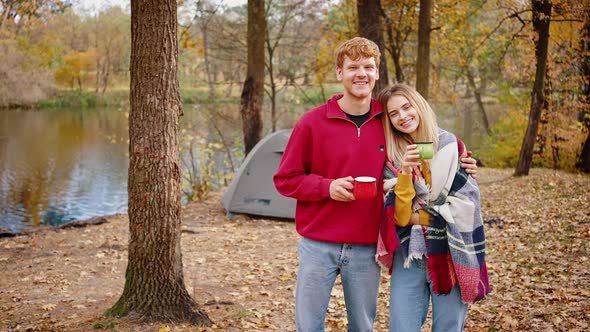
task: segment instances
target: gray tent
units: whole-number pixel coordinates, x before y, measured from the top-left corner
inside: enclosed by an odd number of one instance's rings
[[[296,200],[283,196],[277,192],[273,182],[273,177],[281,160],[286,145],[293,129],[284,129],[266,136],[253,148],[245,159],[222,197],[222,202],[228,214],[247,214],[283,218],[294,218]]]

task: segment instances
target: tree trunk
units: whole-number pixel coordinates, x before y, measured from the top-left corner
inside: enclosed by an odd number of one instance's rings
[[[258,142],[261,139],[263,126],[262,121],[262,111],[264,91],[265,49],[266,23],[264,0],[248,0],[248,20],[247,43],[248,47],[247,62],[247,74],[242,91],[240,105],[240,111],[242,118],[245,152],[246,156]]]
[[[395,72],[395,76],[396,82],[401,83],[405,82],[405,76],[401,63],[401,49],[396,47],[396,48],[391,47],[393,48],[390,49],[390,54],[392,57],[394,64]],[[389,34],[391,38],[393,35],[391,32]]]
[[[274,56],[276,48],[278,41],[272,45],[270,36],[269,29],[267,29],[266,34],[266,45],[268,56],[268,73],[270,89],[270,92],[268,92],[271,104],[271,132],[275,132],[278,119],[276,108],[277,90],[277,84],[275,80],[274,71]],[[285,20],[282,25],[282,30],[284,29],[285,25]],[[282,31],[280,31],[278,35],[282,35]]]
[[[385,45],[383,35],[383,12],[381,8],[380,0],[357,0],[358,28],[359,35],[370,40],[371,40],[377,44],[381,52],[379,70],[379,80],[376,81],[373,91],[373,96],[375,96],[384,88],[388,86],[388,73],[386,61]]]
[[[420,0],[418,36],[418,52],[416,66],[416,90],[427,100],[429,96],[429,80],[430,58],[430,44],[431,22],[431,14],[432,0]]]
[[[476,86],[475,79],[471,70],[468,66],[465,70],[467,74],[468,82],[469,85],[474,94],[476,100],[477,108],[480,114],[484,129],[487,135],[491,135],[491,130],[488,118],[485,109],[481,95],[480,89]]]
[[[12,2],[8,2],[8,3],[4,5],[3,11],[0,17],[0,32],[2,32],[4,26],[9,17],[12,10]]]
[[[95,94],[98,94],[100,88],[101,76],[101,69],[102,71],[101,63],[101,59],[100,52],[97,53],[96,62],[96,67],[95,88]],[[94,29],[95,38],[94,42],[94,46],[97,51],[99,51],[99,49],[100,51],[98,39],[99,40],[98,36],[100,32],[99,29],[99,21],[98,14],[95,14],[94,19],[95,24]]]
[[[106,314],[112,316],[124,316],[132,313],[146,320],[167,321],[188,321],[198,325],[207,325],[211,323],[207,315],[199,311],[194,301],[187,292],[184,282],[180,241],[181,231],[181,171],[178,142],[179,118],[183,112],[179,94],[177,67],[178,46],[177,41],[177,5],[175,0],[131,0],[131,30],[132,34],[130,100],[131,107],[129,119],[130,158],[128,182],[129,247],[125,286],[121,297]]]
[[[202,33],[204,53],[204,60],[207,77],[209,88],[209,98],[211,102],[215,101],[215,90],[213,74],[210,67],[211,67],[210,63],[208,39],[207,26],[202,27]]]
[[[552,4],[551,0],[532,0],[533,14],[533,26],[538,38],[535,43],[536,68],[535,79],[533,87],[531,107],[528,124],[515,171],[514,176],[519,176],[528,175],[532,163],[534,146],[536,138],[544,100],[544,83],[547,61],[549,37],[549,32]]]
[[[585,129],[588,133],[581,153],[578,159],[577,164],[578,169],[582,170],[583,172],[590,173],[590,14],[587,10],[585,13],[585,20],[582,33],[581,34],[581,69],[583,78],[582,82],[583,86],[582,88],[583,92],[581,97],[582,99],[582,103],[586,106],[582,112],[581,117],[581,121],[583,124]]]
[[[577,168],[586,173],[590,173],[590,133],[588,133],[579,158],[577,164]],[[586,129],[590,131],[590,128]],[[586,115],[587,117],[590,115]]]
[[[110,60],[111,56],[109,51],[107,51],[107,55],[105,59],[106,63],[104,65],[103,75],[102,90],[101,94],[103,94],[104,95],[108,86],[110,75],[110,71],[111,65]]]

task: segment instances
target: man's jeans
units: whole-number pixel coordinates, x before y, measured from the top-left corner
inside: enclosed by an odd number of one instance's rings
[[[373,325],[376,314],[377,299],[380,280],[380,268],[375,260],[376,245],[354,245],[323,242],[302,238],[299,244],[299,267],[297,279],[295,316],[297,331],[306,332],[324,331],[325,316],[328,306],[331,292],[337,276],[340,272],[347,310],[348,324],[348,331],[364,332],[373,330]]]
[[[453,288],[449,294],[441,295],[433,294],[426,264],[428,259],[413,260],[409,269],[403,267],[404,256],[398,249],[395,254],[393,271],[391,277],[390,300],[390,332],[419,332],[427,316],[430,299],[432,298],[432,332],[458,332],[463,330],[464,325],[468,310],[468,305],[462,302],[458,284]]]

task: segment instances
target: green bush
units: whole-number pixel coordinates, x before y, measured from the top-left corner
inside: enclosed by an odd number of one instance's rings
[[[39,102],[36,107],[43,109],[70,108],[83,108],[106,107],[111,107],[124,105],[128,105],[129,101],[129,90],[114,90],[108,91],[104,94],[98,94],[88,91],[71,90],[61,92],[57,97]]]
[[[521,110],[510,110],[506,116],[502,117],[492,129],[491,135],[485,137],[482,146],[475,151],[475,155],[479,157],[483,165],[487,167],[500,168],[504,168],[515,167],[518,160],[519,154],[527,124],[527,117],[523,114]]]

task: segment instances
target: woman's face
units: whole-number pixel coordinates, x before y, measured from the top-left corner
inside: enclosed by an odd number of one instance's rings
[[[386,107],[389,118],[395,129],[403,133],[409,134],[413,139],[420,123],[420,119],[417,111],[404,96],[394,95],[388,101]]]

